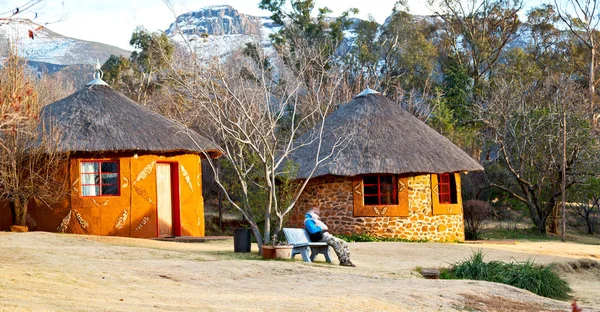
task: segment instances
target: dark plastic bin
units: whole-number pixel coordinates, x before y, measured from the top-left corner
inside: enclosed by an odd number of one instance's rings
[[[251,231],[250,229],[240,228],[236,228],[238,229],[234,229],[234,252],[250,252],[251,250]]]

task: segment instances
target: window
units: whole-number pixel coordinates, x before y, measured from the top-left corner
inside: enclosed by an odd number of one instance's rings
[[[402,177],[395,175],[366,175],[362,176],[354,176],[352,179],[353,187],[354,217],[405,217],[409,215],[408,202],[408,181],[406,177]]]
[[[447,173],[442,174],[438,174],[439,204],[457,204],[457,199],[456,182],[453,174]]]
[[[460,173],[444,173],[442,174],[431,174],[431,182],[432,198],[431,196],[432,203],[433,215],[462,214],[462,201],[460,187]]]
[[[394,187],[396,184],[396,177],[392,175],[383,175],[379,176],[364,176],[363,180],[364,190],[364,205],[394,205],[398,204],[396,188]]]
[[[119,165],[118,161],[86,161],[81,163],[81,176],[82,196],[119,196]]]

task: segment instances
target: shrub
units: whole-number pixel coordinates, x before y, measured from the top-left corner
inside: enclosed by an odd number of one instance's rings
[[[564,300],[569,298],[568,294],[571,290],[567,282],[564,280],[554,271],[552,266],[545,266],[536,264],[532,261],[506,263],[499,261],[483,262],[484,255],[481,251],[473,252],[472,258],[452,264],[449,270],[439,277],[449,279],[465,279],[482,280],[506,284],[530,291],[538,295],[555,299]]]
[[[483,221],[489,217],[492,212],[492,208],[487,202],[479,200],[467,200],[463,205],[464,216],[465,226],[465,238],[468,240],[474,240],[479,239],[480,228]]]

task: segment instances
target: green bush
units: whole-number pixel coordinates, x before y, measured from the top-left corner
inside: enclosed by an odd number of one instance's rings
[[[536,264],[532,261],[506,263],[499,261],[483,262],[484,255],[481,251],[473,252],[472,258],[452,264],[448,271],[440,275],[441,278],[450,279],[463,279],[482,280],[507,284],[513,286],[530,291],[538,295],[550,298],[562,300],[570,299],[568,293],[572,290],[566,281],[560,278],[551,266],[545,266]]]

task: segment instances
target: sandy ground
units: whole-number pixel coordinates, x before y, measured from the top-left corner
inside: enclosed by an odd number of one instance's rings
[[[557,263],[563,267],[562,274],[572,285],[574,297],[585,311],[600,311],[600,269],[573,269],[567,264],[585,259],[600,260],[600,246],[556,242],[505,244],[372,243],[351,243],[352,258],[357,267],[351,268],[325,263],[321,257],[315,262],[261,260],[254,251],[250,254],[233,253],[233,240],[194,244],[123,238],[36,233],[0,233],[0,311],[278,311],[571,311],[570,303],[547,299],[510,286],[479,281],[427,280],[414,271],[416,267],[446,267],[451,263],[467,258],[476,250],[481,249],[489,260],[533,260],[540,263]]]

